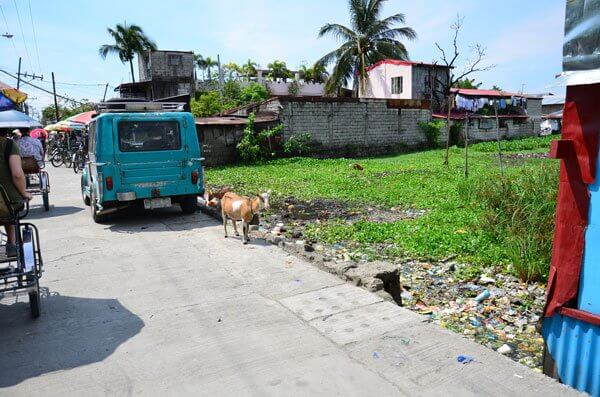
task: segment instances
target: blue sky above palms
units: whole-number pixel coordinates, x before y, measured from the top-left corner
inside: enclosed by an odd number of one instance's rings
[[[263,66],[275,59],[283,60],[294,69],[304,63],[311,64],[326,52],[336,48],[336,42],[331,38],[317,39],[318,28],[329,22],[348,24],[347,0],[238,0],[165,2],[161,0],[105,0],[101,2],[69,0],[17,0],[25,38],[21,33],[14,1],[0,0],[0,4],[8,22],[8,29],[0,18],[0,30],[3,34],[7,29],[15,36],[11,39],[0,37],[0,69],[16,72],[18,55],[23,57],[23,70],[30,73],[43,74],[45,78],[39,85],[51,89],[50,72],[54,70],[58,83],[99,84],[94,86],[57,85],[57,92],[73,97],[94,100],[101,98],[107,81],[112,87],[130,80],[128,66],[112,56],[103,61],[98,55],[98,46],[111,42],[105,28],[123,22],[139,24],[160,49],[192,50],[211,57],[220,54],[222,62],[234,61],[240,64],[251,58]],[[411,60],[432,61],[440,58],[434,42],[450,47],[450,25],[458,13],[465,17],[460,45],[467,53],[470,46],[478,42],[488,48],[488,62],[498,65],[495,69],[475,76],[486,88],[496,84],[504,89],[519,91],[524,83],[526,92],[538,93],[549,90],[556,74],[560,73],[565,0],[506,0],[500,1],[478,0],[421,0],[417,1],[391,0],[384,5],[383,17],[400,11],[406,15],[407,25],[413,27],[419,36],[417,40],[406,43]],[[38,108],[51,103],[51,96],[29,88],[30,97],[37,97],[33,104]],[[38,61],[29,12],[30,1],[39,51]],[[15,81],[2,74],[0,80],[13,85]]]

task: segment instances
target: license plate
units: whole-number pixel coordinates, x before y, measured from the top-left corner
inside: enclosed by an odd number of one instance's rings
[[[170,207],[171,205],[171,198],[155,198],[151,199],[144,199],[144,208],[147,209],[153,209]]]

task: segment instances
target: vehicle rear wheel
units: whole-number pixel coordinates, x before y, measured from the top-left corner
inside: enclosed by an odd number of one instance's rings
[[[183,213],[186,214],[192,214],[196,212],[197,208],[197,200],[196,196],[185,196],[180,200],[179,204]]]
[[[95,223],[101,223],[106,221],[108,216],[99,214],[99,211],[96,202],[96,198],[94,193],[92,189],[91,193],[90,204],[92,219],[93,219]]]
[[[29,292],[29,298],[30,312],[33,319],[38,318],[40,315],[40,303],[39,282],[36,280],[35,284],[36,288],[34,292]]]
[[[47,192],[43,192],[42,194],[44,210],[47,211],[49,211],[50,207],[49,202],[49,193]]]

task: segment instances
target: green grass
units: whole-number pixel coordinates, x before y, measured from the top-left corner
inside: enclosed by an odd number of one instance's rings
[[[466,181],[463,175],[464,168],[464,149],[450,148],[450,167],[443,166],[444,150],[434,150],[388,157],[361,159],[325,159],[298,158],[275,160],[265,164],[249,166],[233,166],[207,169],[207,185],[212,186],[229,186],[241,193],[250,194],[269,189],[273,189],[273,199],[275,203],[290,195],[305,200],[317,198],[338,199],[358,208],[373,205],[388,208],[392,207],[426,209],[426,214],[420,218],[388,223],[376,223],[363,221],[350,225],[340,220],[334,220],[318,225],[311,225],[305,232],[306,237],[329,243],[351,242],[364,248],[383,243],[387,248],[380,253],[389,257],[408,257],[431,260],[457,255],[459,260],[478,265],[493,265],[518,274],[514,267],[517,256],[540,263],[548,258],[533,250],[534,258],[527,258],[531,250],[515,254],[515,247],[508,243],[505,235],[508,231],[523,233],[526,225],[519,228],[510,225],[510,221],[495,229],[490,227],[490,214],[498,211],[493,202],[494,183],[517,183],[521,175],[551,175],[544,180],[555,190],[558,181],[552,179],[559,163],[544,159],[531,159],[505,164],[506,179],[500,179],[497,157],[487,147],[497,145],[493,142],[473,145],[469,153],[470,176]],[[549,150],[549,138],[529,138],[519,141],[502,142],[504,151],[530,151],[541,152]],[[516,188],[512,197],[522,197],[521,203],[528,199],[539,199],[530,195],[516,193],[536,184],[533,180]],[[551,202],[544,207],[543,215],[554,208],[550,193],[544,192]],[[479,187],[488,182],[487,196],[479,194]],[[365,170],[359,171],[352,168],[353,163],[360,163]],[[511,207],[501,208],[507,215],[504,219],[509,219]]]
[[[526,138],[501,142],[502,150],[509,152],[522,152],[527,151],[544,152],[548,152],[551,140],[557,139],[556,136],[548,136],[544,137]],[[493,141],[491,142],[485,142],[476,144],[471,147],[474,151],[494,153],[498,151],[497,142]]]

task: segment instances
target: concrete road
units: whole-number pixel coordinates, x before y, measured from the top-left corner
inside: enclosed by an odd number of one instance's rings
[[[51,169],[51,211],[44,214],[37,196],[30,219],[40,227],[45,263],[41,319],[30,320],[26,296],[4,296],[0,306],[0,394],[13,396],[118,395],[330,396],[459,395],[568,395],[573,391],[483,347],[427,323],[421,317],[329,275],[273,247],[254,241],[246,247],[236,238],[223,239],[221,224],[201,214],[182,216],[177,209],[141,214],[129,214],[106,225],[95,225],[80,198],[79,179],[71,170]],[[456,362],[458,354],[472,355],[476,361],[465,366]]]

